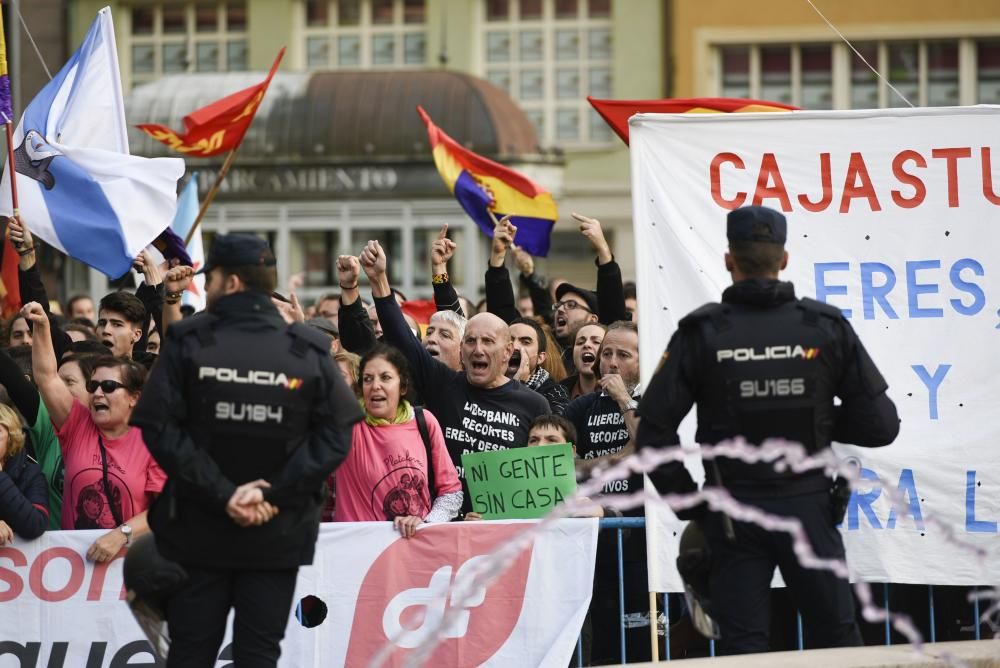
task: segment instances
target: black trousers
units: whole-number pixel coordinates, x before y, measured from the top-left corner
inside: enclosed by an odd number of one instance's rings
[[[167,606],[167,618],[171,644],[167,661],[167,668],[214,668],[225,633],[230,608],[234,609],[232,658],[235,666],[242,668],[272,668],[277,665],[282,640],[290,613],[298,569],[270,570],[246,570],[208,569],[186,566],[189,577],[181,589],[170,597]]]
[[[850,584],[829,571],[802,567],[792,549],[791,537],[785,532],[770,532],[749,523],[733,522],[735,541],[726,537],[722,516],[713,512],[704,523],[704,530],[712,555],[710,594],[712,613],[720,628],[720,654],[737,654],[769,651],[770,585],[774,569],[777,565],[801,614],[808,648],[855,646],[863,644],[856,622]],[[827,491],[768,499],[743,500],[771,514],[799,518],[815,553],[819,557],[844,559],[845,551],[841,537],[831,519],[831,500]]]

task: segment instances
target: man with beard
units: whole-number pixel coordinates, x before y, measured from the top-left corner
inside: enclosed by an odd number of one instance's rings
[[[597,380],[599,391],[584,395],[572,401],[563,415],[575,425],[578,434],[577,447],[579,456],[583,461],[604,459],[629,453],[634,449],[631,442],[638,423],[635,413],[640,398],[638,340],[637,325],[628,321],[619,321],[609,326],[601,344],[599,355],[599,367],[600,375]],[[609,489],[605,491],[627,491]]]
[[[575,399],[563,414],[574,426],[577,432],[578,472],[588,473],[599,464],[610,464],[634,451],[633,439],[638,423],[635,412],[640,394],[637,326],[629,321],[618,321],[608,327],[598,354],[598,390]],[[641,654],[632,660],[648,660],[648,629],[646,557],[645,533],[633,531],[622,542],[624,569],[625,609],[630,647],[636,647]],[[616,545],[600,542],[597,555],[594,600],[592,611],[594,629],[617,629],[621,619],[618,604]],[[618,660],[618,634],[598,633],[594,636],[592,661],[595,665]],[[641,476],[627,476],[606,482],[601,496],[627,495],[642,490]],[[626,516],[643,516],[643,508],[623,511]],[[608,501],[594,500],[602,505],[609,505]],[[581,331],[594,328],[586,325]]]
[[[553,380],[546,369],[542,367],[547,355],[547,344],[544,331],[539,323],[529,318],[518,318],[511,323],[509,328],[513,351],[506,372],[507,376],[516,380],[542,395],[549,403],[551,413],[561,415],[569,403],[569,397],[565,388]]]
[[[425,405],[435,416],[443,429],[447,448],[464,484],[464,474],[461,464],[461,454],[524,447],[527,443],[530,423],[536,416],[550,412],[547,401],[540,395],[504,375],[514,348],[508,326],[495,315],[487,313],[474,315],[468,322],[461,344],[461,359],[464,371],[456,372],[430,354],[410,332],[392,295],[386,273],[386,256],[378,241],[370,241],[360,255],[360,263],[370,281],[373,299],[385,334],[385,342],[398,347],[405,355],[411,367],[413,384],[425,400]],[[464,512],[471,508],[468,492],[465,488]]]

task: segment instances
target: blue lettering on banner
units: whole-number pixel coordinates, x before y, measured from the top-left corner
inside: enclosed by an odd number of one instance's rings
[[[850,262],[828,262],[826,263],[816,263],[814,269],[815,275],[816,299],[821,302],[828,303],[828,297],[836,295],[848,295],[848,290],[846,285],[827,285],[825,273],[831,271],[848,271],[850,268]],[[841,308],[842,312],[845,318],[850,318],[852,315],[852,309]]]
[[[953,286],[957,289],[967,293],[973,297],[972,305],[966,306],[961,299],[951,299],[950,302],[955,311],[963,315],[974,315],[980,312],[985,306],[986,298],[982,288],[976,284],[963,280],[961,274],[963,270],[969,269],[977,276],[981,277],[985,275],[984,267],[976,260],[969,258],[963,258],[954,263],[950,271],[950,279]]]
[[[859,511],[867,518],[868,522],[873,529],[879,529],[883,528],[871,505],[881,496],[881,486],[878,480],[878,476],[875,471],[862,467],[859,475],[860,479],[872,481],[876,483],[870,491],[863,493],[854,488],[848,503],[847,516],[848,530],[859,530]]]
[[[911,367],[928,389],[929,413],[930,420],[938,420],[938,407],[937,396],[938,388],[943,381],[951,366],[950,364],[944,364],[938,366],[932,376],[923,365],[911,365]]]
[[[874,319],[874,305],[876,301],[887,316],[891,319],[898,319],[898,316],[886,297],[896,284],[895,272],[888,265],[878,262],[863,262],[861,266],[862,296],[864,319],[869,320]],[[872,278],[876,273],[881,274],[884,278],[880,285],[874,285]]]
[[[966,473],[967,478],[966,485],[966,496],[965,500],[966,512],[966,531],[972,533],[998,533],[998,525],[997,521],[976,520],[975,503],[976,489],[977,483],[975,470],[968,470]]]
[[[898,491],[906,497],[907,507],[909,517],[912,518],[915,528],[920,531],[924,531],[925,527],[919,502],[919,498],[916,490],[914,477],[912,469],[902,469],[897,487]],[[897,513],[895,506],[890,511],[886,524],[886,529],[894,529],[896,525]]]
[[[918,303],[919,295],[924,294],[936,294],[940,291],[937,283],[917,283],[917,271],[929,269],[939,269],[941,265],[940,260],[921,260],[919,261],[906,261],[906,268],[909,314],[909,318],[939,318],[944,316],[943,308],[921,308]]]
[[[911,260],[905,262],[905,284],[900,284],[897,270],[888,264],[875,261],[859,263],[862,312],[865,320],[875,320],[877,307],[890,319],[899,319],[900,315],[889,301],[894,290],[906,289],[907,314],[908,319],[945,318],[943,302],[931,306],[928,296],[921,300],[922,295],[940,295],[944,289],[949,287],[958,295],[947,300],[947,304],[957,315],[970,316],[978,314],[987,305],[984,289],[972,279],[985,276],[985,270],[980,262],[971,258],[960,258],[949,267],[947,281],[941,276],[931,279],[925,272],[942,269],[942,259]],[[830,297],[845,296],[852,300],[855,296],[851,294],[845,281],[828,275],[833,272],[852,272],[852,262],[816,262],[814,266],[814,279],[817,300],[828,304]],[[841,307],[844,317],[851,318],[854,309]]]

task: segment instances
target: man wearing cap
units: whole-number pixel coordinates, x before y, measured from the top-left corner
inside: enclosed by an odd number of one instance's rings
[[[332,321],[325,317],[314,317],[305,321],[306,325],[324,334],[330,338],[330,354],[334,355],[342,350],[339,338],[339,331],[337,325]]]
[[[774,437],[802,444],[812,454],[828,448],[832,441],[870,447],[889,445],[900,429],[895,405],[886,395],[887,385],[841,310],[809,298],[796,298],[793,285],[777,278],[788,263],[786,218],[780,213],[764,207],[743,207],[730,212],[726,223],[729,248],[724,261],[734,283],[722,293],[722,302],[707,304],[682,319],[639,406],[640,423],[636,439],[638,448],[679,445],[677,427],[695,402],[698,406],[697,443],[712,444],[741,436],[752,446]],[[709,585],[712,613],[721,628],[721,651],[731,654],[768,651],[769,589],[774,568],[778,566],[803,616],[810,648],[861,645],[850,585],[828,571],[801,567],[787,534],[769,531],[701,508],[678,513],[680,517],[699,520],[711,552]],[[741,503],[755,506],[770,514],[796,518],[801,522],[815,553],[822,558],[845,559],[831,480],[821,471],[776,471],[772,466],[722,458],[706,463],[706,486],[723,486]],[[650,476],[661,493],[687,493],[697,489],[686,468],[680,463],[663,466]]]
[[[276,283],[275,259],[266,242],[252,235],[217,235],[205,266],[207,311],[169,325],[160,355],[131,419],[141,430],[150,452],[170,478],[148,517],[161,555],[183,566],[188,580],[167,599],[166,612],[171,642],[167,666],[214,666],[233,608],[233,661],[236,666],[276,666],[291,608],[298,567],[312,562],[326,478],[349,452],[351,426],[362,417],[359,405],[331,360],[329,336],[303,324],[287,325],[270,300]]]

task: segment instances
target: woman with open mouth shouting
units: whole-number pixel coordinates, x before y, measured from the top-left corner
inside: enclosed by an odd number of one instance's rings
[[[145,368],[130,359],[108,355],[99,357],[92,362],[93,372],[86,384],[90,405],[85,405],[73,395],[58,374],[48,318],[40,304],[31,301],[21,312],[34,326],[32,357],[35,380],[62,448],[65,470],[64,493],[61,524],[63,529],[111,529],[93,543],[87,553],[88,558],[100,562],[111,560],[136,537],[148,532],[147,509],[164,484],[166,475],[149,454],[139,429],[129,425],[129,420],[140,395],[145,377]]]
[[[450,457],[437,419],[429,412],[411,405],[405,398],[410,382],[407,360],[399,350],[379,343],[361,359],[359,382],[366,419],[353,425],[351,452],[335,473],[337,493],[334,521],[392,521],[404,538],[412,537],[421,523],[448,521],[456,517],[462,505],[463,493],[456,469]]]

